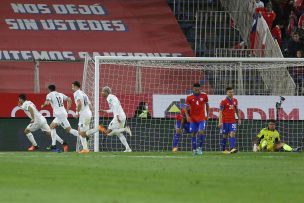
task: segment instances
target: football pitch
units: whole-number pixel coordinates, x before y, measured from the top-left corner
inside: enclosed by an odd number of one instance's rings
[[[144,203],[155,202],[159,203],[200,202],[243,202],[304,202],[304,153],[241,153],[230,155],[225,155],[218,152],[208,152],[194,158],[190,152],[181,152],[176,154],[155,152],[137,153],[97,153],[83,154],[71,153],[23,152],[1,152],[0,157],[0,202],[7,203],[28,203],[32,202],[51,203],[57,202],[90,203],[122,203],[126,202],[135,203]]]

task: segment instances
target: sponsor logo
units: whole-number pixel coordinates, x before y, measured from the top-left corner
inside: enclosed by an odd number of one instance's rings
[[[304,101],[304,97],[300,96],[286,96],[286,102],[282,106],[282,108],[276,109],[275,106],[278,96],[236,96],[239,101],[239,114],[241,119],[249,119],[265,120],[269,119],[290,120],[304,120],[304,107],[301,105]],[[174,112],[168,111],[175,105],[176,107],[183,106],[185,101],[186,95],[153,95],[153,117],[172,117]],[[219,103],[225,95],[209,95],[209,106],[210,104],[209,114],[210,118],[217,119],[219,112]],[[231,106],[228,102],[226,106]],[[176,111],[175,115],[178,113]]]

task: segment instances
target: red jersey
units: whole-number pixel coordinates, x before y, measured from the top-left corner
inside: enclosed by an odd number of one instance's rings
[[[187,123],[185,112],[185,108],[183,108],[180,113],[180,115],[179,113],[176,117],[176,120],[181,122],[184,118],[186,120],[183,122]],[[190,115],[189,111],[188,114]]]
[[[263,16],[270,30],[272,29],[272,25],[274,20],[275,20],[276,16],[275,12],[271,11],[269,12],[265,11],[267,12],[262,12],[262,16]]]
[[[263,7],[256,7],[255,13],[256,11],[256,13],[265,12],[267,10]]]
[[[271,32],[273,37],[276,39],[280,47],[282,46],[282,35],[280,27],[278,25],[274,27]]]
[[[221,111],[222,109],[222,122],[225,123],[235,123],[236,121],[235,117],[236,111],[236,110],[238,107],[238,103],[237,99],[233,98],[231,99],[228,97],[225,98],[225,99],[221,101],[220,106]]]
[[[186,101],[186,106],[187,104],[190,108],[190,121],[193,122],[199,122],[205,120],[206,120],[205,109],[206,103],[208,103],[208,97],[206,93],[201,93],[198,95],[194,95],[194,94],[187,96]]]
[[[304,12],[300,17],[298,23],[298,28],[301,29],[302,29],[304,21]]]

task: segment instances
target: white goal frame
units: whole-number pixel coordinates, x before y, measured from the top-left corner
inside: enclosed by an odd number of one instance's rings
[[[109,62],[110,61],[156,61],[169,61],[180,62],[178,61],[189,62],[240,62],[238,63],[247,62],[259,62],[263,63],[280,62],[284,63],[285,62],[290,62],[303,63],[304,67],[304,58],[247,58],[240,58],[218,57],[135,57],[129,56],[131,57],[117,56],[95,56],[94,59],[95,66],[94,75],[95,82],[94,87],[94,115],[95,118],[99,118],[99,110],[100,86],[99,88],[100,73],[99,69],[101,64],[105,61]],[[94,134],[94,152],[99,152],[99,134],[98,132]],[[98,127],[99,123],[99,119],[94,119],[94,127]]]

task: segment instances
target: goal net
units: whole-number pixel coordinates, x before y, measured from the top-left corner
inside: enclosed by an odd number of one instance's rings
[[[127,116],[127,125],[132,129],[133,137],[126,136],[133,151],[170,151],[175,130],[175,118],[183,107],[187,95],[192,93],[192,83],[200,83],[203,91],[207,93],[209,97],[210,112],[206,130],[206,140],[202,149],[209,151],[220,150],[220,141],[222,137],[217,126],[217,119],[220,101],[226,97],[226,86],[232,86],[235,91],[235,96],[238,100],[242,122],[237,131],[237,148],[242,151],[251,151],[253,139],[266,124],[267,119],[277,119],[277,128],[281,135],[281,139],[292,146],[302,146],[303,142],[304,112],[304,99],[302,95],[303,85],[298,82],[297,78],[304,66],[304,59],[260,58],[200,58],[178,57],[117,57],[97,56],[94,60],[89,58],[85,61],[83,81],[83,89],[93,103],[94,119],[91,125],[96,126],[101,123],[107,127],[113,115],[98,112],[102,109],[110,109],[105,99],[101,97],[101,89],[105,86],[111,87],[113,94],[118,97]],[[91,137],[89,144],[92,151],[122,151],[124,147],[116,136],[107,137],[97,133]],[[185,133],[180,137],[179,150],[186,151],[191,150],[191,135]],[[148,111],[141,112],[148,106]]]

